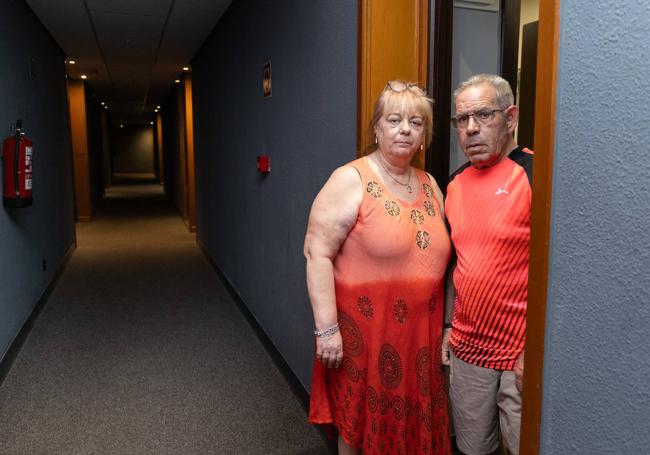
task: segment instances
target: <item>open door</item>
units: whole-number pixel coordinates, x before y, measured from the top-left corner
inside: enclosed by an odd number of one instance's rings
[[[520,105],[524,105],[524,127],[520,129],[522,144],[532,146],[535,152],[531,229],[524,384],[520,448],[520,454],[532,455],[539,453],[542,398],[542,377],[544,354],[544,333],[545,329],[552,179],[559,31],[559,0],[541,0],[533,8],[537,10],[539,20],[523,20],[529,2],[517,0],[503,0],[501,15],[501,60],[498,66],[503,77],[510,82]],[[442,0],[432,0],[432,14],[431,91],[436,101],[435,111],[436,116],[434,144],[427,158],[427,170],[433,174],[443,189],[446,185],[449,173],[450,129],[448,120],[451,110],[451,94],[454,88],[451,84],[453,25],[453,2]],[[436,150],[444,152],[436,154]]]

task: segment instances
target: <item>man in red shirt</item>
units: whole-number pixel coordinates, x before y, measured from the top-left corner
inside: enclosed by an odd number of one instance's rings
[[[452,284],[450,279],[447,287],[445,325],[442,349],[442,363],[450,366],[450,395],[458,448],[467,455],[488,455],[499,449],[499,432],[511,455],[518,455],[521,408],[521,382],[523,374],[523,360],[528,274],[532,169],[532,152],[517,145],[513,138],[519,115],[509,83],[500,76],[481,74],[462,82],[455,92],[456,114],[452,120],[457,131],[460,146],[469,161],[451,176],[447,191],[445,209],[456,254]]]

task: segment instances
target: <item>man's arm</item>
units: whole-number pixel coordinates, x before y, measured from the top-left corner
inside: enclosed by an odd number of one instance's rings
[[[446,276],[445,289],[444,324],[443,335],[441,349],[441,362],[443,366],[449,366],[450,362],[449,349],[449,340],[452,330],[451,325],[453,318],[454,308],[456,297],[456,291],[453,279],[456,266],[456,257],[455,254],[449,264]]]
[[[515,383],[518,390],[521,393],[523,389],[524,371],[524,357],[525,351],[522,351],[520,356],[515,367]]]

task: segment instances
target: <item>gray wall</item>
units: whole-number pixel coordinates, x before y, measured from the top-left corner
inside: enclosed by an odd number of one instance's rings
[[[234,285],[251,311],[304,385],[309,385],[313,355],[313,319],[306,291],[302,247],[311,202],[333,169],[356,157],[357,4],[348,0],[290,1],[235,0],[193,62],[197,172],[197,221],[198,239]],[[265,100],[262,95],[263,64],[271,59],[273,97]],[[271,155],[271,173],[264,177],[256,169],[256,157],[261,154]]]
[[[646,128],[650,83],[650,46],[647,39],[650,10],[647,2],[626,2],[613,9],[610,1],[576,0],[561,3],[558,86],[547,326],[546,325],[543,397],[542,454],[647,454],[650,446],[650,328],[650,163],[649,159],[650,129]]]
[[[122,128],[119,124],[112,124],[110,128],[111,141],[111,150],[113,158],[113,173],[154,173],[153,145],[153,126],[147,125],[124,124]],[[96,125],[100,126],[99,118]]]
[[[75,239],[72,188],[71,154],[65,81],[64,55],[23,1],[0,1],[0,139],[4,139],[15,120],[20,117],[29,137],[34,143],[34,168],[33,207],[19,209],[6,209],[0,206],[0,320],[0,359],[4,356],[8,348],[53,277]],[[30,78],[27,69],[28,56],[35,58],[37,75],[35,79]],[[43,272],[42,261],[47,260],[47,270]]]
[[[481,73],[491,73],[498,74],[500,70],[500,52],[501,28],[500,13],[456,7],[453,10],[453,34],[451,83],[453,92],[458,84],[474,74]],[[452,127],[450,141],[450,174],[467,161],[463,153],[459,149],[455,131]],[[455,114],[455,105],[452,98],[450,117]]]

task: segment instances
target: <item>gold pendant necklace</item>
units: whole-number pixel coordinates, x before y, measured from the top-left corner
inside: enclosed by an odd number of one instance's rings
[[[409,165],[407,182],[405,183],[400,182],[400,181],[389,172],[383,161],[383,157],[381,157],[381,152],[378,151],[379,159],[380,163],[382,167],[385,171],[394,181],[400,185],[405,187],[408,193],[413,193],[413,189],[410,183],[411,175],[411,166]]]

